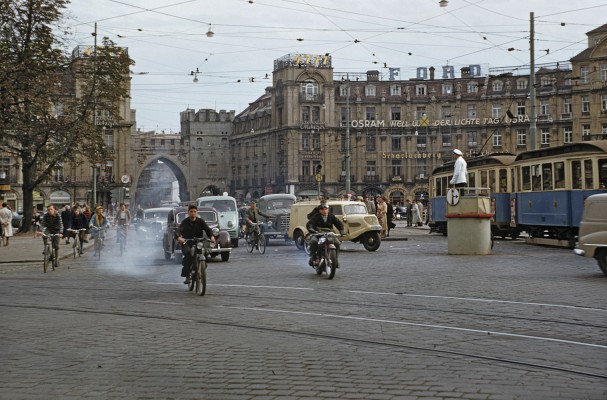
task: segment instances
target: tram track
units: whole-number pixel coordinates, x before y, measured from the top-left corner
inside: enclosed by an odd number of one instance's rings
[[[459,357],[497,363],[525,368],[530,371],[542,370],[606,380],[607,374],[594,373],[577,369],[526,361],[503,357],[499,357],[454,350],[441,349],[434,347],[420,346],[381,340],[363,339],[349,336],[287,329],[252,325],[241,323],[219,322],[210,321],[194,316],[178,316],[154,315],[123,311],[94,310],[76,307],[67,307],[19,304],[9,303],[0,303],[0,307],[7,307],[38,310],[43,310],[101,315],[140,318],[187,323],[204,324],[213,326],[255,330],[264,332],[320,339],[341,341],[362,346],[388,348],[402,350],[409,350],[420,351],[452,357]]]

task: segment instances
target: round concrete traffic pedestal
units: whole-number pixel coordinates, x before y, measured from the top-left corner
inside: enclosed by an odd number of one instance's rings
[[[454,204],[448,202],[447,207],[448,249],[448,254],[453,255],[488,255],[491,251],[491,219],[493,215],[490,211],[490,199],[487,197],[477,196],[459,197]]]

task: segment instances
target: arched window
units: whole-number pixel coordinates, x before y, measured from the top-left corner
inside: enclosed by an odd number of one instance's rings
[[[303,82],[302,83],[302,95],[304,99],[309,100],[313,100],[318,96],[319,92],[319,86],[317,82],[312,80],[308,80]]]

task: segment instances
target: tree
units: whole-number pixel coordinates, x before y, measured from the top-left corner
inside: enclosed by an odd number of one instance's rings
[[[95,112],[104,111],[115,117],[119,115],[118,107],[120,100],[128,97],[130,87],[129,68],[133,63],[125,49],[118,47],[107,38],[103,38],[100,45],[95,44],[87,48],[82,46],[71,52],[67,50],[65,39],[56,34],[61,31],[61,19],[70,0],[3,0],[0,4],[0,151],[19,160],[23,179],[23,212],[25,221],[31,220],[34,189],[51,176],[53,170],[65,162],[76,165],[87,160],[94,162],[108,158],[108,150],[103,141],[100,127],[95,124]],[[24,224],[25,231],[29,228],[29,224]]]

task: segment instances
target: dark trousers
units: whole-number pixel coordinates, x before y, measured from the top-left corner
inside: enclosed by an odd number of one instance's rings
[[[191,266],[193,258],[191,254],[191,246],[187,244],[183,244],[182,247],[183,258],[182,261],[182,268],[181,275],[182,277],[186,277],[190,275],[191,270]]]

